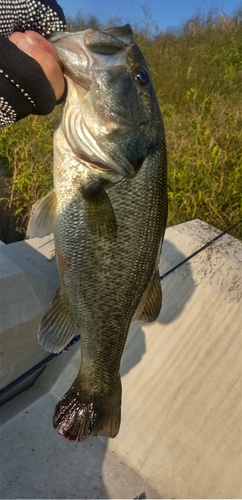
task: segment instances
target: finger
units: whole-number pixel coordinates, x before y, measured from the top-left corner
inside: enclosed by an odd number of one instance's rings
[[[18,46],[18,48],[32,57],[39,63],[46,75],[55,93],[56,100],[59,100],[62,96],[64,92],[64,79],[62,71],[62,66],[59,60],[55,50],[53,46],[43,37],[37,33],[29,31],[24,33],[16,32],[10,35],[9,39]]]

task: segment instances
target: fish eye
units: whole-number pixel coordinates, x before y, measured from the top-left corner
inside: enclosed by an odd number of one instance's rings
[[[135,70],[134,77],[135,81],[139,84],[141,85],[145,85],[149,83],[150,80],[148,71],[144,68],[138,68]]]

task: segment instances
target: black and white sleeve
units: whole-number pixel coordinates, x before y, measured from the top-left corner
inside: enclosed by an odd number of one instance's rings
[[[14,122],[31,114],[48,114],[53,110],[56,104],[55,94],[44,72],[39,64],[32,58],[23,52],[6,37],[15,31],[20,31],[33,30],[44,36],[48,35],[54,31],[64,31],[65,27],[65,18],[62,10],[54,0],[0,0],[0,126],[5,126]]]

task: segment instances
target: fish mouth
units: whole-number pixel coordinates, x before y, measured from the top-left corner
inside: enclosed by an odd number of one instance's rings
[[[106,101],[108,97],[105,93],[109,83],[114,78],[116,82],[121,74],[129,75],[127,71],[127,56],[130,50],[134,46],[133,35],[130,25],[126,25],[122,27],[116,27],[100,31],[89,29],[76,33],[60,32],[52,34],[49,39],[56,49],[58,56],[63,65],[68,87],[67,97],[63,112],[62,126],[65,137],[74,154],[91,167],[96,168],[101,172],[103,176],[115,175],[117,180],[125,176],[134,177],[136,168],[125,153],[117,155],[113,145],[120,142],[120,136],[133,135],[133,132],[148,123],[146,116],[139,120],[126,113],[126,107],[106,105]]]
[[[106,29],[99,31],[89,29],[73,33],[63,32],[53,32],[48,39],[54,46],[57,52],[59,58],[65,69],[71,71],[72,77],[82,80],[83,86],[91,84],[91,71],[94,69],[112,67],[118,65],[125,64],[126,56],[126,52],[129,47],[134,44],[133,38],[133,34],[130,24],[125,26]]]
[[[131,26],[128,24],[124,26],[109,28],[102,31],[97,31],[90,29],[80,32],[71,33],[65,32],[58,32],[54,33],[49,37],[49,41],[54,44],[58,56],[64,67],[64,74],[74,82],[77,90],[79,99],[82,100],[89,91],[93,85],[93,70],[96,74],[100,71],[104,70],[115,72],[115,68],[125,67],[127,52],[130,46],[134,44]],[[107,124],[117,123],[119,127],[133,128],[137,127],[137,123],[131,121],[115,113],[111,112],[108,117],[103,115],[98,108],[94,109]],[[139,122],[139,126],[144,124]]]

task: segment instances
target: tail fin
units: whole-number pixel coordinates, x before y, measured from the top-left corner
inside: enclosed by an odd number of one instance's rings
[[[72,441],[78,440],[80,442],[85,440],[90,436],[95,436],[100,435],[114,438],[118,434],[121,418],[121,396],[122,390],[120,377],[118,377],[117,382],[109,392],[91,394],[80,385],[80,379],[76,379],[71,387],[58,403],[55,409],[55,413],[53,419],[53,426],[58,430],[59,434]]]

